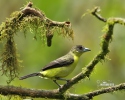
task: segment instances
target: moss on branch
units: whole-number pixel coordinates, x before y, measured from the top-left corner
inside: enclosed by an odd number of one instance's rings
[[[64,93],[66,94],[59,93],[61,92],[57,89],[53,90],[45,90],[31,89],[19,87],[13,86],[1,86],[0,84],[0,93],[5,96],[7,96],[11,95],[16,97],[16,96],[20,96],[18,98],[24,98],[28,97],[33,98],[47,98],[54,99],[73,100],[90,100],[94,97],[105,93],[110,93],[116,91],[124,90],[125,88],[125,83],[120,83],[122,84],[119,84],[115,86],[105,88],[97,90],[83,94],[78,94]],[[17,98],[16,99],[17,100]]]
[[[14,35],[17,34],[18,31],[22,31],[24,34],[25,37],[27,32],[29,29],[31,33],[34,33],[34,39],[40,38],[42,40],[42,44],[46,44],[47,42],[47,46],[51,46],[52,44],[52,39],[54,34],[57,33],[65,37],[73,39],[73,31],[71,25],[72,24],[68,21],[62,22],[54,21],[46,17],[44,13],[41,11],[35,8],[32,8],[32,4],[33,5],[30,1],[21,11],[17,11],[13,13],[12,13],[11,17],[6,19],[6,21],[1,24],[0,27],[0,41],[1,43],[5,43],[4,48],[2,51],[1,57],[0,60],[2,62],[1,69],[2,73],[3,71],[3,75],[5,75],[9,77],[9,82],[11,82],[14,78],[18,76],[18,68],[19,68],[21,64],[20,63],[19,57],[17,51],[16,44],[14,40]]]
[[[8,75],[9,75],[11,82],[18,74],[18,68],[20,65],[16,49],[15,43],[13,37],[20,29],[23,30],[25,34],[27,30],[27,27],[31,32],[36,31],[34,35],[35,40],[38,36],[42,39],[46,38],[48,46],[51,46],[52,39],[55,31],[59,31],[59,34],[73,38],[73,31],[71,28],[71,23],[67,21],[68,22],[59,22],[53,21],[46,17],[40,10],[33,8],[32,7],[32,3],[30,2],[22,11],[14,13],[11,18],[6,20],[6,22],[1,24],[0,29],[0,41],[5,41],[5,47],[3,51],[1,59],[2,63],[2,68],[3,74]],[[109,48],[109,44],[111,43],[113,34],[113,29],[115,24],[120,24],[125,25],[125,19],[119,18],[111,18],[107,19],[103,18],[99,13],[98,15],[99,10],[98,6],[91,11],[91,14],[95,16],[98,19],[106,23],[105,27],[104,28],[105,32],[102,37],[101,40],[100,50],[99,52],[91,61],[85,68],[83,68],[81,72],[70,80],[59,89],[53,90],[42,90],[28,89],[20,87],[10,86],[0,86],[0,93],[3,95],[18,95],[22,97],[26,97],[41,98],[62,99],[71,100],[89,100],[98,95],[111,92],[125,89],[125,83],[122,83],[118,85],[98,90],[97,90],[87,93],[81,95],[77,94],[65,93],[66,91],[79,81],[85,78],[90,76],[98,62],[105,60],[106,56],[110,51]]]
[[[91,77],[90,76],[93,71],[95,67],[95,65],[99,64],[97,63],[103,60],[105,60],[106,56],[109,52],[110,51],[109,48],[109,44],[111,43],[113,34],[113,29],[115,24],[118,23],[116,24],[121,24],[121,22],[123,26],[125,23],[125,19],[119,18],[110,18],[107,20],[97,13],[96,11],[98,11],[96,6],[92,11],[91,14],[97,17],[97,19],[102,20],[100,21],[106,22],[106,24],[103,30],[105,30],[105,35],[104,33],[101,39],[100,47],[101,47],[100,51],[90,62],[87,66],[83,68],[82,72],[77,75],[71,79],[68,83],[63,85],[60,90],[60,92],[64,93],[66,91],[70,88],[75,84],[79,82],[81,80],[87,77]]]

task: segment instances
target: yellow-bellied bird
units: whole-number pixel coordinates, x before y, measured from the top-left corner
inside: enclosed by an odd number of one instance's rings
[[[75,68],[81,55],[85,52],[90,51],[90,49],[89,48],[85,48],[85,47],[81,45],[77,45],[73,47],[72,48],[66,55],[65,55],[53,61],[48,64],[43,68],[40,70],[40,72],[33,73],[19,78],[21,79],[19,80],[22,80],[30,77],[39,76],[43,78],[47,78],[52,79],[60,88],[60,85],[55,81],[58,80],[64,80],[68,82],[68,80],[62,78],[65,77],[71,73]]]

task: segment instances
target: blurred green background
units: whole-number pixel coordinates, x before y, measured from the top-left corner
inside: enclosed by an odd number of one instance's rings
[[[91,15],[87,15],[81,19],[81,16],[88,10],[86,9],[91,9],[98,5],[101,9],[101,15],[106,18],[113,17],[120,17],[125,18],[125,5],[124,7],[125,1],[123,0],[68,0],[29,0],[32,1],[34,6],[44,11],[47,17],[53,20],[60,21],[70,21],[75,34],[75,39],[74,41],[55,34],[53,39],[53,43],[51,47],[47,47],[47,46],[42,44],[42,41],[38,40],[33,40],[33,34],[27,33],[26,39],[21,31],[15,36],[15,40],[17,44],[18,52],[20,54],[20,58],[24,62],[21,64],[25,67],[20,68],[20,76],[22,76],[30,73],[39,71],[43,67],[48,63],[53,60],[67,53],[73,45],[81,44],[91,49],[91,51],[83,55],[80,60],[78,64],[76,69],[66,78],[69,79],[76,75],[81,71],[82,67],[86,66],[100,50],[100,42],[101,36],[105,33],[102,30],[105,24],[96,18]],[[105,87],[105,83],[103,86],[99,86],[105,82],[109,84],[111,83],[115,85],[121,83],[125,81],[125,53],[124,55],[125,47],[125,36],[124,31],[125,33],[125,27],[120,25],[115,25],[114,29],[114,33],[113,40],[110,46],[110,52],[107,56],[112,60],[105,60],[105,62],[100,63],[96,65],[95,69],[91,75],[90,80],[86,78],[86,79],[73,86],[69,91],[73,93],[82,94],[99,89]],[[15,79],[11,84],[12,85],[26,87],[26,88],[45,89],[50,90],[58,88],[51,80],[40,79],[39,77],[34,77],[21,81],[19,79]],[[0,13],[1,11],[0,20],[0,24],[14,11],[19,11],[21,7],[25,4],[27,4],[28,0],[0,0]],[[94,100],[124,100],[125,96],[125,92],[123,91],[116,92],[100,95],[94,98]],[[0,85],[6,85],[7,76],[0,76]],[[33,99],[36,100],[45,100],[43,99]],[[64,84],[64,82],[60,82],[60,84]]]

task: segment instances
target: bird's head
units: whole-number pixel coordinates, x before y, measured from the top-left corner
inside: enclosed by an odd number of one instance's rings
[[[85,47],[81,45],[75,45],[77,46],[73,46],[73,49],[72,47],[71,52],[77,56],[81,56],[84,52],[91,51],[90,49]]]

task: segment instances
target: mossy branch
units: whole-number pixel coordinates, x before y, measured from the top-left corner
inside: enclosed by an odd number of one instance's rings
[[[9,86],[0,86],[0,91],[2,95],[13,95],[26,96],[38,98],[40,97],[43,98],[62,99],[73,100],[89,100],[93,98],[95,96],[105,93],[107,93],[120,90],[125,89],[125,83],[124,83],[114,86],[102,89],[93,91],[88,93],[86,93],[82,95],[75,94],[65,93],[69,88],[77,83],[81,80],[87,77],[90,77],[91,74],[94,69],[96,64],[101,61],[104,60],[105,60],[105,56],[109,53],[109,44],[111,43],[112,39],[114,25],[117,23],[120,24],[125,25],[125,19],[119,18],[112,18],[106,19],[102,17],[102,16],[98,14],[99,8],[96,8],[92,10],[91,13],[93,15],[100,20],[106,23],[106,25],[104,29],[105,30],[105,34],[102,36],[101,43],[101,47],[100,51],[86,67],[82,69],[82,72],[81,72],[70,80],[69,82],[65,84],[59,89],[49,91],[47,90],[40,90],[28,89],[19,87]],[[56,26],[56,22],[55,21],[50,22],[52,21],[48,19],[46,19],[47,23],[46,21],[45,27],[46,25],[47,27],[46,28],[50,30],[52,28],[48,27],[49,26],[52,26],[50,25]],[[32,10],[34,11],[35,9],[32,9],[32,4],[28,4],[30,5],[27,5],[28,9],[29,9],[27,14],[31,14]],[[44,15],[40,15],[40,13],[38,12],[33,14],[35,17],[37,14],[40,16],[46,17]],[[6,35],[4,34],[3,33],[2,37],[6,36],[5,37],[8,36],[9,33]],[[21,16],[18,18],[22,20],[22,13]],[[66,24],[70,22],[64,22]],[[48,33],[51,33],[51,31],[48,31]],[[10,37],[9,37],[9,39],[14,39]],[[48,24],[48,20],[50,21]],[[39,20],[43,20],[43,17],[42,19]],[[53,22],[55,23],[53,24],[52,24]],[[26,9],[25,7],[24,9]],[[33,16],[29,16],[31,17]],[[61,28],[61,25],[60,26]]]
[[[106,22],[106,26],[104,27],[105,33],[102,37],[101,42],[101,49],[100,51],[93,59],[84,69],[83,67],[83,71],[74,77],[66,84],[61,87],[60,92],[61,92],[63,93],[75,84],[79,82],[81,80],[87,77],[91,77],[90,76],[94,68],[97,63],[103,60],[105,60],[105,56],[109,53],[109,44],[111,43],[113,32],[114,24],[118,23],[119,24],[124,25],[125,23],[125,19],[119,18],[110,18],[107,20],[98,14],[97,11],[98,11],[97,8],[94,8],[91,13],[92,14],[98,18],[100,20],[104,22]]]
[[[21,65],[20,62],[19,57],[17,51],[16,45],[14,39],[14,35],[17,34],[18,31],[22,31],[26,37],[26,33],[29,29],[30,31],[30,32],[34,33],[34,39],[36,39],[39,37],[42,41],[43,44],[47,43],[47,46],[51,46],[52,44],[52,40],[54,33],[59,33],[57,34],[62,35],[65,37],[74,39],[73,38],[73,31],[71,25],[72,24],[68,21],[62,22],[54,21],[46,17],[44,13],[41,11],[35,8],[32,8],[32,4],[33,5],[30,1],[21,11],[14,12],[11,16],[11,18],[7,18],[5,22],[3,22],[0,26],[0,41],[1,43],[5,43],[4,50],[3,48],[0,60],[2,62],[1,69],[2,73],[3,71],[3,75],[5,75],[9,77],[9,82],[8,80],[9,84],[14,78],[18,76],[18,70]],[[46,40],[47,42],[44,41]]]
[[[82,72],[77,75],[70,80],[67,84],[63,85],[63,86],[60,91],[63,92],[64,92],[72,86],[77,83],[79,82],[77,81],[81,81],[80,80],[90,76],[90,75],[94,68],[96,64],[102,60],[104,60],[106,55],[109,51],[108,46],[109,48],[109,44],[112,38],[113,32],[113,30],[114,24],[110,24],[108,21],[107,24],[108,29],[104,35],[102,37],[101,46],[101,50],[100,51],[93,59],[85,68],[83,68]],[[98,12],[97,8],[95,8],[96,10],[92,10],[91,14],[95,13],[92,11],[95,11],[95,12],[96,16],[98,16],[97,18],[99,18],[99,20],[103,18],[102,17],[100,18],[101,17],[97,15],[97,11],[96,13],[97,10]]]
[[[45,98],[54,99],[69,100],[89,100],[96,96],[106,93],[108,93],[116,91],[124,90],[125,88],[125,83],[121,83],[123,84],[119,84],[115,86],[110,87],[97,90],[83,94],[79,95],[81,94],[77,94],[65,93],[66,94],[59,93],[61,92],[57,89],[53,90],[47,90],[29,89],[20,87],[12,86],[4,86],[0,85],[0,93],[5,96],[10,95],[18,95],[22,98],[30,97],[31,98]]]
[[[114,25],[117,24],[125,25],[125,19],[121,18],[110,18],[107,20],[97,13],[98,10],[96,9],[100,9],[96,7],[96,8],[93,9],[91,13],[92,14],[98,18],[100,20],[104,22],[106,22],[106,24],[103,30],[105,31],[105,34],[102,36],[101,41],[101,49],[100,51],[93,59],[85,68],[83,68],[82,72],[77,75],[70,80],[67,84],[63,85],[61,89],[59,90],[63,93],[75,84],[79,82],[81,80],[87,77],[90,77],[91,74],[94,69],[96,64],[101,61],[104,60],[105,60],[106,55],[108,54],[110,50],[109,49],[109,44],[111,43],[112,39]]]

